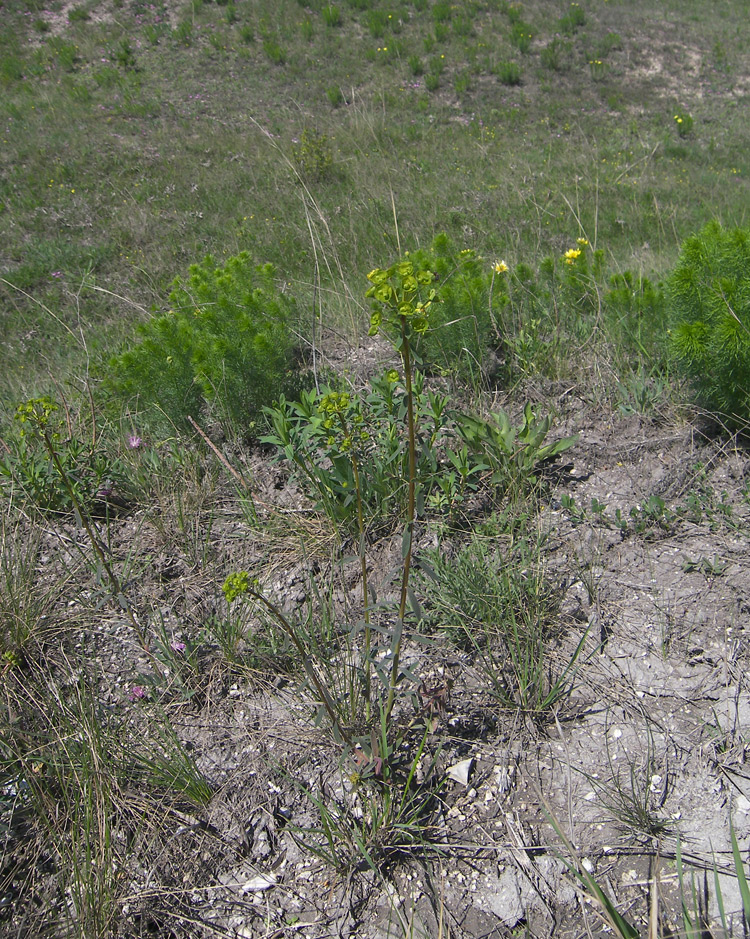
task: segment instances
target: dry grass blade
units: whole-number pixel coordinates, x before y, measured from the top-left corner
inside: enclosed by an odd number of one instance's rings
[[[660,856],[658,852],[653,862],[651,873],[650,896],[648,930],[648,939],[659,939],[659,880]]]

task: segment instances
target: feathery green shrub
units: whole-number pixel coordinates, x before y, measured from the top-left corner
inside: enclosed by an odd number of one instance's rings
[[[255,266],[245,251],[218,267],[211,256],[190,267],[189,277],[175,280],[170,295],[171,309],[140,326],[141,341],[112,359],[109,386],[132,407],[147,411],[152,422],[164,422],[164,417],[179,430],[189,430],[188,416],[196,417],[205,412],[243,432],[253,432],[263,407],[269,405],[285,390],[292,390],[293,336],[289,323],[294,317],[294,303],[276,287],[273,265]]]
[[[714,221],[701,231],[684,242],[678,264],[667,282],[666,291],[671,323],[670,346],[679,366],[693,387],[697,403],[734,427],[746,426],[750,420],[750,229],[724,229]]]

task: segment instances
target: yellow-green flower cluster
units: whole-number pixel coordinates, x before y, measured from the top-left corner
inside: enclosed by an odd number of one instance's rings
[[[364,421],[363,416],[356,406],[352,407],[351,396],[345,392],[330,391],[322,397],[318,406],[319,412],[323,415],[327,415],[322,424],[323,429],[329,432],[326,441],[327,446],[332,447],[337,445],[337,440],[334,432],[337,428],[341,436],[338,442],[339,449],[344,452],[350,451],[355,441],[361,443],[369,440],[369,433],[361,427]]]
[[[249,588],[249,573],[246,571],[241,571],[230,574],[226,579],[222,588],[227,603],[230,604],[239,596],[247,592]]]
[[[53,441],[59,439],[58,430],[50,430],[50,423],[53,414],[59,410],[57,405],[47,396],[31,399],[18,405],[14,417],[21,424],[31,424],[33,428],[32,432],[50,436]],[[57,429],[62,428],[62,421],[55,420],[54,424]],[[26,429],[21,429],[21,436],[26,436]]]
[[[377,335],[383,322],[383,317],[402,327],[407,321],[414,332],[418,333],[427,331],[430,307],[436,299],[436,291],[432,288],[425,299],[420,296],[421,290],[429,286],[434,280],[434,274],[427,269],[417,268],[411,260],[405,259],[386,269],[376,268],[367,275],[371,285],[365,296],[377,302],[372,308],[369,335]]]
[[[32,399],[17,406],[15,417],[20,423],[32,422],[41,427],[46,427],[51,415],[58,410],[58,406],[47,396]]]
[[[340,414],[348,409],[350,402],[350,394],[333,391],[324,395],[319,404],[319,410],[324,413],[331,414]]]

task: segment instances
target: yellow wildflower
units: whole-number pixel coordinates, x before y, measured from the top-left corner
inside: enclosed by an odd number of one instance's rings
[[[504,260],[499,260],[493,265],[493,269],[496,274],[500,274],[504,273],[508,271],[508,266]]]
[[[575,261],[582,253],[580,249],[570,249],[565,252],[564,259],[567,264],[573,264]]]

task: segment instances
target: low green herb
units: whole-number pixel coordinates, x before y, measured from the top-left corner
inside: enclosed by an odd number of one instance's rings
[[[74,436],[67,436],[68,429],[57,406],[49,397],[29,400],[18,406],[15,417],[21,432],[14,438],[8,453],[0,459],[0,482],[9,494],[16,494],[46,513],[67,514],[75,512],[79,505],[92,510],[98,499],[103,509],[116,488],[122,492],[126,487],[126,470],[124,464],[116,457],[111,456],[99,442],[86,442]],[[36,429],[43,427],[54,444],[56,458],[53,458]]]
[[[519,426],[514,426],[506,412],[500,409],[490,415],[488,419],[456,413],[455,417],[458,432],[470,452],[480,456],[487,461],[492,472],[492,483],[502,491],[528,486],[535,474],[544,465],[572,447],[578,440],[577,436],[566,437],[551,443],[545,442],[553,423],[552,416],[538,418],[528,402],[524,410],[524,422]]]
[[[301,394],[299,402],[281,400],[277,406],[266,410],[274,432],[263,436],[263,442],[274,444],[282,456],[294,465],[298,476],[320,510],[352,532],[358,529],[358,493],[361,500],[366,532],[370,537],[379,530],[392,528],[405,509],[407,493],[408,455],[403,448],[403,436],[407,430],[407,405],[405,388],[398,371],[392,370],[371,382],[370,390],[363,394],[337,391],[327,387]],[[413,393],[417,428],[416,467],[418,512],[431,502],[444,477],[446,461],[452,461],[462,479],[464,491],[476,471],[476,464],[469,465],[468,454],[455,453],[449,448],[454,435],[445,396],[424,389],[424,375],[418,372],[414,374]]]

